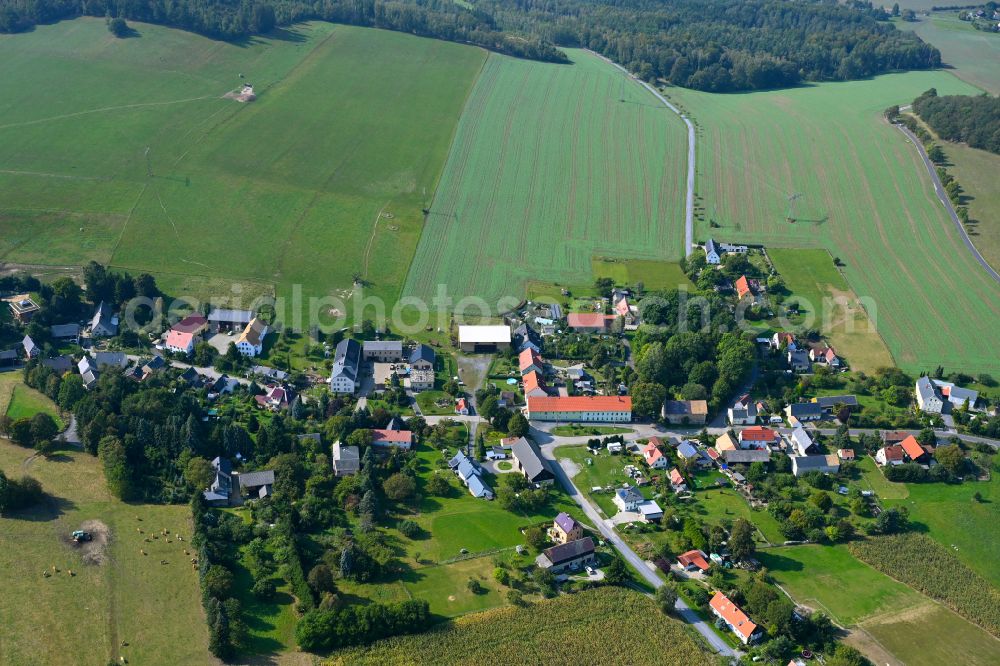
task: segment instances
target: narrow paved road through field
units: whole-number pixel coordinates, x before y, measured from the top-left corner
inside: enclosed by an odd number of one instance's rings
[[[693,221],[695,177],[695,155],[696,137],[693,123],[675,106],[662,95],[656,88],[632,75],[626,68],[595,52],[588,50],[586,51],[603,60],[616,68],[645,88],[667,107],[683,120],[688,130],[688,147],[685,222],[685,258],[693,253]]]
[[[1000,274],[988,263],[975,246],[965,229],[952,204],[938,176],[935,166],[928,156],[923,146],[916,136],[906,127],[900,124],[894,125],[906,136],[916,148],[931,178],[936,194],[944,206],[960,234],[964,243],[977,261],[993,279],[1000,283]]]

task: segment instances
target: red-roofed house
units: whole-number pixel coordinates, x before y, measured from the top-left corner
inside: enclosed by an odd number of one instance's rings
[[[837,453],[839,458],[842,460],[855,460],[856,456],[855,451],[851,449],[839,449]]]
[[[189,354],[193,352],[194,344],[194,335],[189,332],[178,331],[171,329],[167,335],[165,346],[168,351],[176,353]]]
[[[891,465],[898,465],[903,463],[905,458],[905,453],[901,445],[895,444],[885,446],[878,450],[875,456],[875,460],[880,466]]]
[[[405,450],[409,450],[413,443],[413,432],[406,430],[394,430],[372,429],[372,445],[380,447],[397,447]]]
[[[709,605],[713,613],[724,621],[743,644],[748,644],[752,641],[757,640],[761,635],[756,624],[752,622],[748,616],[725,595],[717,591],[711,600]]]
[[[710,567],[709,563],[704,552],[696,549],[688,551],[677,556],[677,560],[681,567],[690,571],[697,569],[703,572],[707,571]]]
[[[525,398],[532,397],[544,397],[548,395],[544,387],[544,384],[541,378],[541,373],[536,371],[532,371],[525,374],[522,378]]]
[[[706,453],[711,460],[715,461],[719,459],[721,454],[714,448],[710,447],[706,449]]]
[[[567,323],[570,328],[578,332],[595,333],[602,333],[606,332],[609,317],[602,313],[569,313],[567,316]]]
[[[749,297],[755,299],[760,290],[760,283],[756,280],[747,278],[745,275],[739,278],[735,283],[735,288],[739,300]]]
[[[529,419],[544,421],[612,422],[632,422],[632,401],[630,396],[570,396],[568,397],[527,397],[527,415]]]
[[[255,401],[259,407],[276,411],[288,408],[294,396],[289,390],[281,386],[274,386],[269,388],[265,394],[255,396]]]
[[[779,349],[783,343],[786,345],[788,350],[791,351],[797,349],[796,340],[795,335],[789,332],[777,332],[772,336],[771,343],[771,347],[775,349]]]
[[[931,456],[931,452],[917,441],[915,437],[911,435],[902,441],[900,445],[907,457],[914,462],[924,462]]]
[[[648,466],[653,469],[663,469],[669,464],[669,460],[662,452],[655,443],[651,440],[641,451]]]
[[[778,435],[777,431],[761,426],[753,426],[741,430],[738,434],[741,447],[745,449],[754,448],[766,448],[778,440]]]
[[[200,314],[196,313],[187,316],[172,326],[170,330],[185,332],[198,336],[208,327],[208,322],[206,318]]]
[[[615,305],[615,309],[616,315],[622,318],[625,327],[631,327],[637,325],[637,315],[633,308],[628,302],[627,298],[624,295]]]
[[[676,493],[686,489],[686,484],[684,478],[677,468],[672,468],[669,474],[670,483]]]
[[[527,347],[519,353],[519,368],[522,376],[532,372],[542,373],[544,363],[540,355],[533,348]]]

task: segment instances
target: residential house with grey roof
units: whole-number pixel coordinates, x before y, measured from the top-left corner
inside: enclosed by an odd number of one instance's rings
[[[578,570],[596,563],[595,544],[591,537],[584,538],[553,546],[546,549],[536,558],[536,564],[541,568],[550,570],[554,574],[559,574],[569,570]]]
[[[95,311],[90,323],[90,335],[95,338],[100,337],[112,337],[117,335],[119,322],[118,317],[114,315],[112,307],[102,300]]]
[[[521,436],[511,445],[511,455],[513,459],[515,469],[524,475],[529,482],[540,484],[550,484],[554,482],[555,478],[548,461],[541,455],[541,451],[535,443]]]
[[[403,357],[402,348],[402,342],[398,340],[363,341],[363,356],[364,360],[390,363],[402,361]]]
[[[359,372],[362,352],[361,346],[356,340],[347,338],[341,341],[336,347],[333,366],[329,382],[332,393],[345,393],[352,394],[356,391],[360,384]]]
[[[339,441],[333,444],[332,455],[332,464],[335,476],[341,477],[356,474],[360,469],[360,456],[358,447],[354,446],[342,445]]]
[[[242,494],[249,498],[258,498],[263,499],[271,494],[274,481],[274,472],[271,470],[242,473],[237,476]]]

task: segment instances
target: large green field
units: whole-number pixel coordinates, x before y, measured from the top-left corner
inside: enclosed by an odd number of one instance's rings
[[[856,295],[865,301],[878,330],[898,365],[912,371],[943,364],[948,370],[1000,371],[1000,359],[995,352],[1000,331],[984,323],[1000,318],[1000,288],[972,258],[935,195],[915,148],[882,119],[882,110],[894,103],[905,104],[927,88],[936,87],[941,94],[975,92],[971,87],[945,72],[917,72],[883,76],[865,81],[812,85],[790,90],[722,96],[680,89],[668,91],[697,120],[701,135],[698,145],[699,194],[706,201],[704,218],[698,222],[698,236],[762,243],[769,247],[824,248],[844,262],[843,272]],[[788,198],[801,193],[790,211]],[[721,228],[708,228],[712,218]],[[789,213],[797,222],[785,221]]]
[[[442,283],[453,297],[480,296],[494,305],[501,296],[524,297],[527,280],[581,284],[591,284],[593,256],[675,260],[682,256],[686,135],[682,122],[645,90],[610,65],[582,51],[569,50],[573,65],[552,65],[491,54],[478,79],[462,117],[406,285],[406,294],[430,299]]]
[[[941,52],[943,62],[953,69],[953,73],[968,82],[993,94],[1000,94],[1000,69],[996,66],[1000,58],[1000,34],[976,30],[970,22],[958,20],[958,10],[949,10],[942,12],[935,12],[927,16],[919,16],[916,22],[896,22],[897,27],[902,30],[912,30],[925,41],[938,48]]]
[[[0,518],[0,570],[3,574],[3,601],[0,605],[0,663],[15,665],[39,664],[107,664],[123,656],[132,663],[204,664],[208,641],[197,576],[183,551],[189,542],[155,540],[145,543],[141,528],[148,534],[164,529],[190,538],[191,524],[189,507],[125,504],[113,499],[107,491],[98,459],[77,450],[60,451],[48,458],[32,456],[33,452],[0,439],[0,467],[9,478],[29,474],[41,482],[50,499],[35,508]],[[87,521],[102,521],[111,532],[103,564],[84,564],[80,551],[70,544],[69,534]],[[0,391],[0,411],[6,408],[6,399]],[[45,578],[42,574],[54,567],[59,571]]]
[[[376,294],[393,302],[398,295],[424,222],[420,208],[434,190],[460,112],[485,55],[480,49],[396,33],[313,22],[234,45],[162,27],[137,24],[138,38],[115,40],[100,19],[80,19],[37,28],[28,34],[0,36],[0,55],[7,73],[0,81],[0,192],[0,259],[20,263],[78,265],[93,258],[134,272],[153,271],[172,294],[229,295],[232,281],[243,284],[243,296],[273,289],[287,295],[299,283],[305,296],[349,295],[355,272],[366,276]],[[244,82],[253,83],[258,100],[244,104],[222,96]]]

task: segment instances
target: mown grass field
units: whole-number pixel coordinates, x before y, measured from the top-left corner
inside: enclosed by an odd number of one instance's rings
[[[853,369],[869,372],[881,367],[890,367],[894,365],[890,354],[878,332],[872,324],[864,307],[833,263],[833,258],[825,249],[805,249],[793,250],[776,248],[768,251],[768,255],[794,298],[803,318],[792,321],[805,329],[818,328],[822,330],[831,344]]]
[[[668,93],[696,119],[701,137],[698,143],[699,193],[706,203],[696,236],[762,243],[769,247],[824,248],[845,262],[844,273],[856,296],[875,301],[869,312],[897,364],[911,371],[942,365],[951,370],[998,371],[1000,360],[996,353],[1000,330],[982,323],[1000,318],[1000,288],[972,258],[934,194],[929,179],[914,147],[882,119],[882,111],[893,103],[905,104],[927,88],[936,87],[940,94],[975,92],[973,88],[944,72],[913,72],[854,82],[812,85],[790,90],[721,96],[674,88]],[[789,211],[789,196],[802,194]],[[714,219],[721,227],[709,230],[709,219]],[[788,212],[798,221],[786,222]]]
[[[62,450],[48,459],[31,457],[33,452],[0,439],[0,467],[10,478],[29,474],[41,482],[50,499],[40,506],[0,519],[0,569],[3,573],[4,591],[0,614],[3,635],[0,645],[0,662],[13,665],[32,664],[103,665],[124,656],[132,663],[205,663],[207,652],[207,630],[201,606],[197,575],[183,552],[187,542],[144,541],[136,527],[151,533],[165,528],[188,537],[192,531],[188,506],[127,505],[109,496],[98,459],[76,450]],[[79,552],[69,542],[69,534],[88,519],[105,522],[111,534],[105,565],[84,565]],[[46,579],[41,573],[55,566],[60,571]]]
[[[906,498],[887,501],[889,505],[905,506],[910,513],[910,519],[927,532],[929,536],[948,548],[969,567],[1000,589],[1000,564],[995,556],[1000,549],[1000,532],[996,529],[1000,522],[1000,481],[995,472],[989,482],[968,481],[957,485],[932,483],[922,484],[905,484],[909,492]],[[978,492],[985,501],[977,502],[973,497]]]
[[[58,407],[46,396],[36,390],[17,382],[12,388],[12,394],[6,410],[6,415],[12,419],[29,418],[38,413],[48,413],[56,422],[61,429],[64,425],[60,416]]]
[[[460,619],[427,633],[390,639],[369,646],[334,653],[326,664],[477,664],[486,656],[493,663],[589,663],[668,664],[689,665],[714,663],[712,657],[680,622],[664,616],[651,600],[635,592],[616,588],[600,588],[519,608],[504,608]]]
[[[682,122],[638,85],[611,66],[584,52],[569,50],[573,65],[554,65],[491,55],[482,71],[463,114],[406,285],[405,294],[429,298],[442,283],[455,298],[472,295],[484,298],[494,307],[501,296],[523,298],[527,280],[581,284],[592,283],[591,262],[593,256],[677,261],[682,256],[686,136]]]
[[[851,629],[850,641],[879,663],[908,664],[940,664],[955,658],[955,650],[968,660],[962,663],[992,664],[1000,657],[1000,643],[985,631],[932,600],[855,559],[845,548],[837,546],[793,546],[759,551],[757,557],[776,580],[797,602],[827,613],[839,624]]]
[[[393,302],[397,297],[422,227],[421,204],[434,190],[460,111],[486,54],[479,49],[397,33],[318,23],[301,25],[235,45],[157,26],[137,24],[139,38],[115,40],[100,19],[79,19],[0,38],[0,55],[9,71],[0,83],[0,191],[0,259],[14,262],[74,265],[94,259],[134,271],[153,271],[171,293],[229,296],[232,281],[243,283],[243,296],[273,289],[286,296],[299,283],[305,296],[349,295],[354,273],[367,275],[374,293]],[[244,82],[253,82],[258,100],[245,105],[222,96]]]

